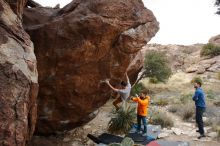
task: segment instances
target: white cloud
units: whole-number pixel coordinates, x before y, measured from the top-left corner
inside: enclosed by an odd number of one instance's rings
[[[202,43],[206,43],[209,39],[211,37],[215,35],[220,34],[220,28],[219,30],[220,22],[220,16],[214,14],[216,10],[216,7],[214,7],[214,0],[143,0],[146,7],[152,10],[156,17],[160,23],[160,30],[157,34],[151,41],[151,43],[172,44],[187,44]],[[60,2],[61,8],[72,1],[70,0],[35,0],[44,6],[54,6]]]

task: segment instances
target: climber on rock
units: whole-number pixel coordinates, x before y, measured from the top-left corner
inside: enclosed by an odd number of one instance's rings
[[[147,136],[147,121],[146,117],[148,113],[148,107],[150,103],[150,96],[147,96],[143,93],[141,93],[139,97],[131,97],[131,100],[138,103],[137,112],[137,124],[138,122],[137,133],[139,133],[140,135],[141,131],[141,120],[144,126],[143,136]]]
[[[122,102],[122,101],[126,101],[130,95],[131,89],[131,85],[126,71],[126,77],[127,81],[126,82],[124,81],[121,82],[121,85],[122,89],[117,89],[112,86],[109,81],[110,80],[107,80],[105,81],[110,88],[116,92],[119,93],[120,97],[119,95],[114,101],[113,104],[116,108],[117,111],[119,108],[118,104]]]

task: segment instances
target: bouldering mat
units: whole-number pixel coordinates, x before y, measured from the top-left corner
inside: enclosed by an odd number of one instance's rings
[[[128,137],[132,138],[134,142],[142,142],[146,140],[146,137],[142,136],[141,134],[135,133],[130,133],[127,135],[125,136]]]
[[[147,135],[152,138],[157,139],[159,134],[161,133],[161,126],[159,125],[149,125],[151,124],[147,125]],[[129,133],[135,133],[137,130],[137,124],[134,124],[132,128]],[[143,124],[141,128],[143,131]]]
[[[149,146],[161,146],[155,141],[153,141],[148,144],[146,145]]]
[[[155,139],[149,136],[142,136],[142,134],[134,133],[130,133],[128,134],[124,137],[128,137],[132,138],[132,139],[136,144],[140,144],[145,145],[154,140],[155,140]]]
[[[105,144],[116,143],[121,143],[123,139],[123,137],[118,136],[106,133],[101,134],[99,137],[98,135],[98,139],[102,142],[101,143]]]
[[[191,145],[187,142],[178,141],[174,141],[160,140],[156,140],[156,143],[160,145],[158,146],[189,146]],[[152,145],[148,145],[146,146],[150,146]]]

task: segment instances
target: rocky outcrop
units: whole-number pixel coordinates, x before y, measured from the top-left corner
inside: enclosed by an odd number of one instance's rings
[[[37,78],[38,78],[36,66],[36,59],[34,54],[34,50],[32,42],[31,42],[28,34],[23,30],[21,21],[18,17],[22,15],[22,6],[16,9],[18,16],[14,14],[9,5],[4,0],[0,0],[0,66],[0,146],[25,146],[28,141],[31,137],[34,132],[37,114],[36,99],[38,91],[38,83]],[[23,1],[15,1],[14,5],[19,6],[23,4]]]
[[[216,35],[218,36],[215,36],[211,38],[210,37],[209,43],[210,43],[220,46],[220,35]]]
[[[167,45],[149,44],[151,45],[147,45],[143,50],[143,54],[144,54],[151,50],[156,50],[164,53],[167,57],[168,58],[173,72],[181,72],[190,73],[203,74],[206,72],[211,72],[216,73],[220,71],[220,56],[212,57],[214,58],[201,57],[200,52],[202,48],[205,45],[201,44],[198,44],[186,46],[182,45]]]
[[[141,69],[143,61],[140,51],[145,44],[155,35],[158,30],[158,23],[151,11],[145,8],[141,0],[90,0],[74,0],[62,9],[56,8],[57,9],[37,7],[26,9],[24,13],[24,25],[31,38],[35,45],[35,52],[38,60],[39,80],[40,85],[39,98],[38,119],[36,132],[44,134],[50,134],[59,131],[68,130],[87,122],[94,117],[92,113],[105,103],[110,97],[111,90],[104,84],[101,81],[107,78],[111,78],[111,82],[115,87],[123,79],[126,69],[133,81],[136,79],[138,71]]]
[[[11,8],[18,17],[18,18],[22,19],[22,16],[24,8],[25,7],[28,0],[6,0],[6,1],[10,6]]]

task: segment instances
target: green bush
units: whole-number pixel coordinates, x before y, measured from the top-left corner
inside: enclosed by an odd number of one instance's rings
[[[169,77],[170,77],[172,73],[171,69],[169,65],[168,59],[166,58],[165,54],[156,51],[152,51],[148,53],[147,54],[145,57],[144,67],[145,71],[144,72],[144,76],[142,77],[149,77],[151,81],[166,82]]]
[[[155,84],[159,83],[158,79],[154,77],[150,77],[152,78],[149,78],[149,83]]]
[[[212,57],[220,55],[220,46],[217,46],[213,44],[209,43],[205,45],[204,46],[201,51],[201,53],[200,51],[201,56],[208,56]]]
[[[145,89],[143,84],[141,83],[136,83],[138,84],[134,84],[136,85],[132,87],[131,92],[131,96],[136,96],[137,93],[138,95]]]
[[[108,130],[110,133],[117,134],[124,134],[128,133],[134,123],[134,122],[136,119],[136,108],[129,105],[125,106],[127,107],[121,108],[117,111],[116,112],[111,119],[108,124]]]
[[[172,119],[164,112],[157,110],[153,110],[152,108],[149,112],[149,123],[152,124],[157,125],[161,125],[162,128],[167,127],[173,127],[174,123]]]

